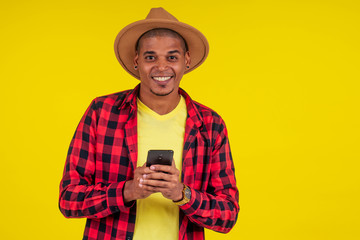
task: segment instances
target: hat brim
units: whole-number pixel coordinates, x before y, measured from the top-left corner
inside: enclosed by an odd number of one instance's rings
[[[145,19],[130,24],[120,31],[115,40],[114,48],[117,59],[125,70],[139,80],[140,78],[138,71],[134,69],[134,60],[136,52],[135,46],[137,41],[142,34],[154,28],[165,28],[170,29],[180,34],[185,40],[188,46],[188,49],[190,53],[191,62],[189,68],[184,72],[187,73],[193,70],[202,64],[207,57],[209,50],[209,45],[207,40],[203,34],[195,28],[187,24],[170,20],[152,19]]]

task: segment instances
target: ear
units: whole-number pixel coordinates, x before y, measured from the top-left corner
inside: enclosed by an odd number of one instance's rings
[[[185,54],[185,64],[186,66],[190,66],[191,62],[190,53],[188,50]]]
[[[136,50],[135,55],[133,62],[134,66],[137,66],[138,64],[138,53]]]

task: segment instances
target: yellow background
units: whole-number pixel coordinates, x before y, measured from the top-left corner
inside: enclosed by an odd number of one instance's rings
[[[162,6],[182,21],[190,24],[201,30],[210,41],[210,53],[206,62],[198,69],[184,77],[181,85],[193,98],[217,111],[227,123],[240,193],[241,209],[236,227],[227,235],[206,231],[207,239],[360,239],[360,176],[359,171],[360,115],[359,110],[360,3],[356,0],[293,0],[173,1],[83,1],[56,1],[24,0],[20,1],[0,1],[0,14],[1,144],[1,212],[1,239],[82,239],[85,220],[65,219],[58,209],[58,189],[70,140],[83,113],[93,98],[134,87],[138,82],[123,70],[115,58],[113,44],[115,37],[123,26],[145,17],[151,7]]]

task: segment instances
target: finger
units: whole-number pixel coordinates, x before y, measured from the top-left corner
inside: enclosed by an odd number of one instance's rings
[[[143,186],[159,187],[162,188],[168,188],[170,187],[170,183],[166,181],[156,180],[144,180],[142,183]]]
[[[176,174],[177,171],[176,167],[172,165],[173,166],[163,165],[153,165],[149,168],[154,171],[159,171],[168,173],[172,174]]]
[[[141,187],[142,190],[147,192],[150,193],[154,193],[159,192],[164,189],[165,189],[165,188],[158,186],[154,185],[153,187],[153,185],[143,184]]]
[[[176,181],[177,177],[178,179],[177,175],[174,175],[162,172],[153,172],[155,173],[148,174],[142,178],[145,180],[161,180],[169,182]]]
[[[148,167],[139,167],[135,169],[135,171],[134,175],[138,174],[141,175],[147,174],[155,172],[156,171],[152,170]]]
[[[147,190],[145,191],[149,191],[153,192],[151,188],[147,188],[149,187],[153,187],[152,185],[148,184],[148,182],[142,179],[141,178],[138,184],[139,189],[140,187],[139,191],[141,192]]]

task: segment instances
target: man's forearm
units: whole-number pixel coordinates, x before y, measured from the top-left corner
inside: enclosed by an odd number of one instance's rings
[[[229,232],[236,223],[237,217],[239,211],[238,200],[238,194],[236,189],[231,189],[231,194],[233,194],[233,197],[224,195],[216,196],[211,194],[205,193],[192,189],[191,198],[190,202],[180,207],[183,211],[188,217],[191,221],[196,223],[200,226],[220,232],[225,233]]]
[[[133,180],[129,180],[125,182],[123,190],[123,195],[124,203],[126,204],[134,200],[137,200],[134,197],[134,195],[132,189]]]
[[[123,193],[123,187],[125,182],[121,182],[117,183],[113,183],[107,184],[100,183],[93,185],[73,185],[71,184],[67,186],[61,187],[61,193],[59,201],[59,207],[64,216],[70,218],[78,218],[82,217],[93,218],[101,218],[106,217],[119,211],[129,211],[129,206],[124,204]]]

